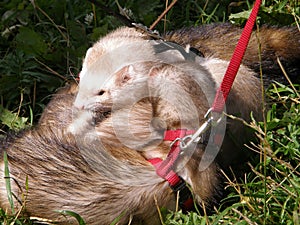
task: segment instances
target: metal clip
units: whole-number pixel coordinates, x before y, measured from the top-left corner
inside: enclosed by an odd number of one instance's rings
[[[178,141],[180,141],[181,144],[182,139],[181,138],[177,138],[171,142],[170,147],[172,148],[174,144]]]
[[[211,124],[211,120],[208,120],[204,122],[196,132],[192,135],[185,136],[181,141],[180,144],[180,148],[184,150],[185,149],[189,147],[192,143],[196,143],[200,141],[201,139],[201,135],[210,128]]]
[[[180,144],[180,148],[183,150],[187,148],[193,143],[198,143],[201,139],[201,135],[207,131],[211,126],[214,126],[218,124],[222,120],[222,116],[220,116],[216,121],[214,118],[211,114],[212,108],[210,108],[205,115],[204,118],[206,118],[206,120],[194,134],[192,135],[185,136],[185,137],[181,139]]]

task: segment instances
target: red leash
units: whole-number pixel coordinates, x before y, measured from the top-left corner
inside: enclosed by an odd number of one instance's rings
[[[221,85],[217,91],[212,108],[213,113],[214,112],[221,113],[223,110],[228,95],[230,91],[237,73],[241,63],[242,59],[247,48],[248,43],[250,39],[253,27],[261,4],[261,0],[256,0],[256,1],[242,33],[229,64],[229,65],[225,74],[222,82]]]
[[[185,212],[190,210],[193,205],[191,199],[192,199],[192,195],[186,186],[185,181],[172,170],[172,167],[177,159],[181,151],[188,147],[193,142],[199,142],[199,137],[209,129],[214,118],[208,116],[206,121],[197,131],[177,130],[166,131],[164,140],[175,140],[171,146],[171,149],[166,159],[164,160],[156,158],[147,160],[155,166],[158,175],[168,181],[169,185],[173,190],[175,192],[179,191],[179,195],[182,191],[183,196],[180,196],[180,206]],[[221,114],[224,108],[226,100],[231,89],[239,68],[251,36],[252,31],[259,9],[262,0],[256,0],[255,4],[235,49],[221,84],[217,91],[212,108],[208,111],[207,116],[212,111]],[[186,144],[185,142],[186,138],[190,140]]]

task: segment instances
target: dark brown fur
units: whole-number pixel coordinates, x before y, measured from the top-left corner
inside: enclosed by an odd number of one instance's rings
[[[300,82],[300,33],[297,27],[282,27],[262,26],[259,30],[253,31],[248,47],[243,60],[243,64],[254,70],[256,73],[260,73],[259,46],[260,43],[261,47],[262,70],[265,80],[269,84],[272,80],[285,81],[280,68],[277,62],[277,57],[280,59],[285,69],[292,80],[296,82]],[[197,49],[206,57],[214,57],[226,60],[230,60],[234,49],[239,39],[243,29],[228,23],[215,23],[217,24],[203,25],[196,27],[184,28],[170,33],[166,35],[166,39],[184,45],[189,44]]]

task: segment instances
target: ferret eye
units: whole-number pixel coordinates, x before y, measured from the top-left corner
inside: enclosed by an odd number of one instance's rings
[[[104,94],[105,92],[105,90],[101,90],[98,92],[98,96],[99,94],[100,96]]]

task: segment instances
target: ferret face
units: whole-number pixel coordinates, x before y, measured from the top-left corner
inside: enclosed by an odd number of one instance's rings
[[[117,82],[120,84],[125,81],[128,81],[126,74],[130,65],[137,64],[147,61],[157,61],[153,52],[153,49],[150,43],[146,41],[138,41],[133,43],[129,42],[117,48],[100,55],[100,57],[90,65],[88,65],[88,61],[94,54],[88,52],[86,61],[80,74],[81,78],[79,85],[79,92],[75,101],[74,105],[78,108],[82,109],[89,105],[90,101],[95,102],[98,97],[102,95],[102,100],[109,92],[105,90],[111,90]]]
[[[88,50],[84,59],[80,76],[79,93],[74,104],[78,108],[82,109],[87,107],[91,102],[96,102],[100,95],[102,100],[109,97],[110,93],[107,90],[112,88],[115,82],[114,75],[127,66],[133,63],[140,62],[146,59],[150,60],[154,60],[153,51],[151,45],[145,40],[146,36],[132,28],[120,28],[102,38],[89,49]],[[86,79],[86,74],[89,77]]]

